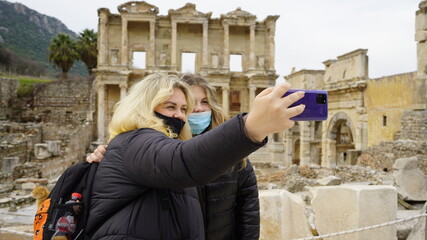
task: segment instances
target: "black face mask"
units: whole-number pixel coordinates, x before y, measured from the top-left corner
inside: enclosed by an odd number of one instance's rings
[[[179,136],[184,126],[185,123],[186,122],[180,119],[166,116],[161,114],[157,112],[155,112],[155,115],[161,119],[164,120],[165,125],[166,125],[171,128],[172,132],[178,135]]]

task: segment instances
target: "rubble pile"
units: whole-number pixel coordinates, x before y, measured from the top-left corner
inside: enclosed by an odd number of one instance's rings
[[[293,165],[285,169],[278,169],[275,171],[264,171],[261,169],[257,169],[257,180],[260,189],[275,189],[273,188],[284,189],[293,193],[304,191],[306,186],[318,186],[323,185],[319,180],[332,176],[338,179],[341,179],[341,184],[352,183],[361,183],[373,185],[393,185],[393,178],[392,173],[373,169],[368,166],[368,167],[353,165],[347,165],[339,166],[334,169],[321,168],[313,167]]]

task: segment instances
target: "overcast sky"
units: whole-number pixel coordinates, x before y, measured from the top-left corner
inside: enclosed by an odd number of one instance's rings
[[[196,3],[196,10],[203,12],[212,12],[212,18],[216,18],[239,7],[257,16],[257,21],[263,21],[267,15],[280,15],[276,25],[276,58],[275,69],[280,76],[288,75],[294,66],[297,71],[303,69],[323,70],[325,66],[321,63],[329,59],[336,59],[336,57],[360,48],[368,49],[369,63],[369,77],[374,78],[407,72],[416,71],[416,43],[414,39],[415,29],[415,13],[421,0],[257,0],[155,0],[146,2],[158,6],[160,15],[167,15],[168,9],[177,9],[184,6],[188,2]],[[97,8],[109,8],[112,13],[118,13],[117,6],[128,1],[107,0],[8,0],[12,2],[19,2],[39,12],[59,19],[69,28],[77,33],[87,28],[97,30],[98,17]]]

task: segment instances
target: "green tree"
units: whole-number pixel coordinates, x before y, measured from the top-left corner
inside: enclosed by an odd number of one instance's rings
[[[49,61],[53,63],[58,67],[62,69],[62,79],[66,79],[68,72],[73,65],[75,61],[79,59],[79,56],[76,50],[75,43],[73,39],[67,34],[59,33],[52,40],[48,48],[49,53],[48,56]]]
[[[89,76],[90,75],[92,74],[92,69],[96,67],[97,65],[97,57],[98,53],[97,46],[97,37],[98,39],[97,33],[92,30],[87,29],[83,30],[79,35],[76,44],[76,48],[79,55],[79,59],[84,62],[87,68]]]

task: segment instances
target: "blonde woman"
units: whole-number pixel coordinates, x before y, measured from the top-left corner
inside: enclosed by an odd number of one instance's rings
[[[117,105],[110,125],[111,139],[104,157],[99,166],[93,188],[87,232],[91,239],[205,239],[203,220],[196,186],[209,183],[231,168],[251,153],[265,144],[267,135],[290,128],[295,124],[290,118],[299,114],[305,109],[303,105],[287,108],[294,102],[303,97],[303,92],[298,92],[282,98],[283,94],[291,87],[286,83],[267,89],[258,95],[255,99],[251,113],[236,116],[206,133],[188,140],[191,135],[186,116],[192,111],[194,102],[187,84],[180,81],[177,76],[155,74],[147,77],[133,86],[128,95]]]

